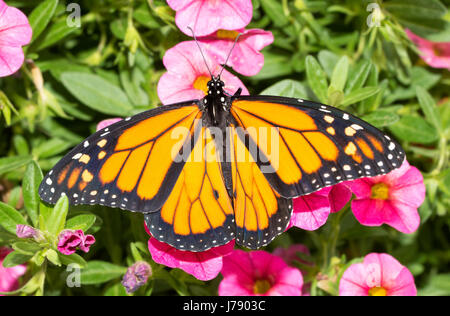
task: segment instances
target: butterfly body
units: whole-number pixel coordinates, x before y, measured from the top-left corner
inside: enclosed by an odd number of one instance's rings
[[[55,203],[62,194],[66,194],[71,204],[97,204],[144,213],[147,226],[154,237],[180,250],[203,251],[235,240],[239,244],[252,249],[266,245],[287,228],[292,212],[292,199],[343,181],[384,174],[400,166],[405,154],[398,144],[376,128],[345,112],[325,105],[305,100],[270,96],[241,96],[239,90],[233,95],[225,94],[221,78],[212,76],[206,96],[202,99],[162,106],[123,120],[93,134],[69,153],[46,175],[38,191],[45,202]]]

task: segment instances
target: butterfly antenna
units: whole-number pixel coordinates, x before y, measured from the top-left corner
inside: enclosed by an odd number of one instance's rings
[[[239,38],[242,34],[243,33],[239,33],[236,37],[236,38],[231,49],[221,70],[219,74],[219,78],[220,77],[230,57]]]
[[[189,25],[188,28],[192,33],[194,39],[200,51],[202,57],[207,68],[209,73],[212,79],[213,77],[212,73],[208,65],[205,57],[197,39],[192,28]]]

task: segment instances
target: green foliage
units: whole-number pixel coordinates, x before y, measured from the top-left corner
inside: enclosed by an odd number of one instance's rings
[[[10,267],[27,262],[29,269],[17,294],[104,295],[126,295],[120,281],[128,266],[139,260],[149,261],[154,272],[151,280],[135,294],[216,295],[218,280],[200,282],[178,269],[169,270],[151,260],[141,216],[99,206],[69,207],[67,197],[62,197],[54,207],[40,202],[37,190],[42,177],[67,151],[92,133],[100,120],[116,116],[128,116],[159,105],[156,86],[164,69],[162,58],[166,50],[181,41],[190,39],[177,29],[174,22],[174,13],[163,0],[125,0],[78,1],[82,10],[80,27],[68,25],[67,5],[73,1],[46,0],[42,1],[18,0],[12,2],[28,15],[33,29],[32,43],[25,48],[26,60],[19,75],[0,79],[0,246],[7,245],[15,250],[4,259],[3,266]],[[275,95],[315,100],[344,109],[395,136],[406,151],[409,162],[422,172],[427,189],[427,198],[420,208],[421,226],[416,233],[406,236],[389,227],[366,227],[359,224],[347,207],[339,213],[330,215],[329,222],[317,231],[309,232],[293,229],[278,238],[265,249],[271,251],[277,247],[303,242],[309,247],[314,267],[305,267],[305,280],[311,282],[311,295],[337,294],[339,277],[348,266],[370,252],[388,252],[412,270],[420,295],[450,295],[449,276],[450,183],[449,148],[450,130],[449,71],[428,67],[420,58],[417,49],[404,32],[405,27],[426,39],[450,42],[449,0],[396,0],[376,1],[254,0],[254,14],[250,27],[273,31],[275,42],[263,50],[265,58],[263,70],[255,76],[242,79],[252,94]],[[95,235],[97,241],[88,254],[63,255],[57,251],[57,236],[64,229],[80,229]],[[61,283],[71,263],[81,267],[81,288],[70,288]],[[41,230],[42,236],[37,239],[17,239],[16,224],[26,224]],[[379,16],[367,6],[375,1],[381,9]],[[379,22],[379,26],[369,27],[368,22]]]

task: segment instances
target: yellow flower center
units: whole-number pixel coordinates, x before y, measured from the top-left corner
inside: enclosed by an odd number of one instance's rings
[[[374,287],[368,290],[370,291],[368,292],[369,296],[386,296],[387,294],[387,292],[385,288],[381,287]]]
[[[226,39],[235,40],[236,38],[239,34],[240,33],[236,31],[224,30],[218,30],[216,34],[216,36],[220,39]]]
[[[269,291],[271,287],[271,283],[267,280],[263,280],[257,280],[254,284],[253,288],[253,292],[256,294],[264,294]]]
[[[371,198],[374,199],[387,200],[389,197],[389,187],[384,183],[378,183],[373,186],[372,185],[371,194]]]
[[[205,96],[208,92],[208,89],[207,84],[210,80],[211,79],[207,76],[203,75],[198,77],[197,77],[194,83],[193,84],[193,88],[199,90],[203,91],[205,94]]]

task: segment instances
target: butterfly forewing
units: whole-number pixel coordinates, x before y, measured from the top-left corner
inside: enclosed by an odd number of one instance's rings
[[[164,203],[173,187],[184,164],[183,160],[175,161],[171,158],[177,153],[188,147],[183,145],[192,141],[193,130],[200,121],[201,113],[196,102],[191,102],[163,107],[151,110],[123,120],[93,134],[70,152],[46,175],[38,190],[43,201],[54,204],[63,193],[68,196],[70,204],[98,204],[125,209],[131,211],[148,212],[158,210]]]
[[[249,137],[246,144],[249,148],[256,144],[257,151],[251,151],[254,158],[260,166],[267,160],[272,168],[263,173],[276,191],[284,197],[294,197],[310,193],[331,185],[344,181],[384,174],[399,167],[403,161],[405,156],[399,145],[388,136],[369,124],[347,113],[332,107],[304,100],[278,97],[252,96],[242,96],[234,99],[231,108],[231,113],[237,124],[245,130]]]

